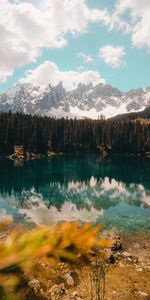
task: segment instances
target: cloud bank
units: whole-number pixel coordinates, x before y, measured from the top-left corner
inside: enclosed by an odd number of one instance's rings
[[[92,70],[86,71],[80,71],[82,72],[76,71],[61,71],[58,67],[57,65],[52,62],[46,60],[43,64],[39,65],[36,69],[30,70],[26,73],[26,77],[20,80],[21,83],[26,83],[28,82],[42,86],[44,86],[50,83],[53,85],[57,85],[61,80],[66,90],[71,90],[77,87],[78,83],[82,83],[87,84],[91,82],[94,84],[101,82],[101,83],[105,83],[105,81],[97,71],[90,71]]]

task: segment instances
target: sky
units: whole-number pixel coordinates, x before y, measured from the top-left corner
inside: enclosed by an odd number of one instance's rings
[[[100,82],[112,85],[124,91],[132,89],[150,86],[150,0],[40,0],[0,0],[0,92],[4,91],[16,84],[21,83],[32,83],[36,85],[44,86],[50,83],[54,86],[61,81],[66,89],[70,90],[76,87],[80,81],[86,84],[90,82],[96,84]]]

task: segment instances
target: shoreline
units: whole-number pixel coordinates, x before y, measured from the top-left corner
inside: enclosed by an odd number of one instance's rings
[[[63,155],[86,155],[98,155],[102,158],[121,157],[135,157],[140,158],[138,157],[145,158],[150,158],[150,153],[117,153],[111,152],[107,153],[104,155],[99,151],[95,151],[91,152],[87,151],[83,152],[58,152],[48,151],[48,153],[47,154],[37,153],[32,153],[27,152],[27,154],[22,155],[18,155],[14,153],[7,155],[9,154],[4,154],[0,155],[1,160],[5,160],[7,159],[11,161],[20,160],[24,161],[31,160],[38,160],[40,159],[52,157],[58,155],[56,156]]]

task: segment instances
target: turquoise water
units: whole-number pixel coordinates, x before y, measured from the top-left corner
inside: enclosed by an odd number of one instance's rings
[[[40,224],[45,224],[58,222],[64,220],[73,220],[78,219],[84,222],[88,221],[95,222],[103,222],[106,228],[111,228],[126,232],[133,232],[137,230],[145,231],[150,230],[150,159],[139,157],[121,157],[101,158],[97,155],[60,155],[51,158],[24,162],[22,166],[15,166],[14,161],[0,160],[0,218],[11,214],[16,222],[26,222]]]

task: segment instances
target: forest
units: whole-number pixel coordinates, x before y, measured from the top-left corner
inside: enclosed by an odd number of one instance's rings
[[[15,145],[22,145],[25,151],[46,155],[47,151],[51,151],[57,153],[69,153],[92,152],[96,152],[105,149],[108,153],[129,154],[145,154],[150,152],[150,123],[149,114],[141,115],[133,114],[125,115],[107,120],[103,118],[97,120],[85,119],[80,120],[74,119],[63,119],[65,118],[58,119],[54,118],[28,115],[20,113],[13,113],[10,112],[6,113],[0,113],[0,155],[2,156],[12,154]]]

